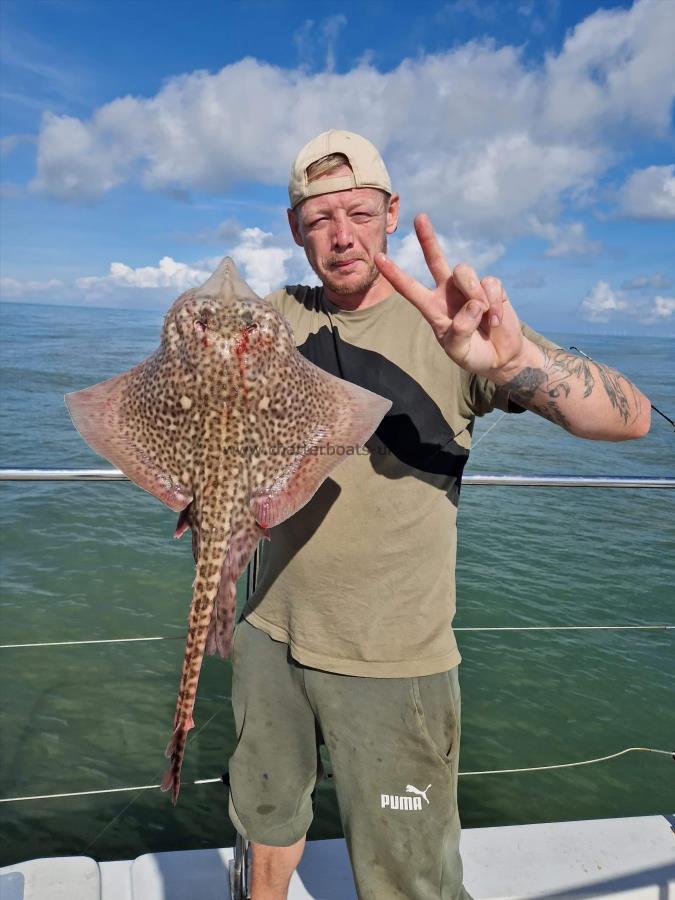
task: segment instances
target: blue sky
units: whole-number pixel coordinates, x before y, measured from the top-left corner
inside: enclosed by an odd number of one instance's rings
[[[300,250],[293,245],[286,224],[286,179],[292,156],[308,138],[330,126],[360,131],[379,145],[402,200],[402,223],[390,246],[391,255],[419,277],[425,272],[410,226],[415,213],[430,213],[453,264],[463,259],[503,279],[520,316],[540,330],[675,334],[675,54],[675,3],[668,0],[600,4],[581,0],[456,0],[408,4],[371,0],[367,3],[238,2],[104,2],[92,0],[3,0],[1,111],[2,188],[0,256],[3,300],[162,309],[184,289],[203,280],[221,256],[229,252],[258,293],[312,277]]]

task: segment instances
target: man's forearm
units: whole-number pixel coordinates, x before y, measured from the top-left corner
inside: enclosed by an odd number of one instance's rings
[[[509,390],[511,399],[520,405],[561,426],[574,435],[591,439],[617,441],[640,437],[648,432],[650,424],[650,404],[646,397],[622,374],[606,366],[574,355],[563,350],[550,350],[526,339],[523,352],[507,374],[503,372],[499,380],[502,386]]]

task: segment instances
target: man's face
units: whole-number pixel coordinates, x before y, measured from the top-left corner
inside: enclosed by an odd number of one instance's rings
[[[386,236],[395,230],[398,219],[398,195],[393,195],[389,199],[383,192],[373,188],[359,188],[307,198],[294,210],[289,210],[289,221],[296,243],[304,248],[308,261],[327,290],[337,295],[359,294],[366,291],[380,276],[374,262],[375,254],[386,251]],[[346,166],[330,173],[332,177],[351,173]]]

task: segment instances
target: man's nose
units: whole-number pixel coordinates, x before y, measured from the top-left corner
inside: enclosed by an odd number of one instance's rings
[[[333,219],[333,248],[337,251],[342,251],[352,246],[353,242],[353,236],[351,224],[349,217],[339,210]]]

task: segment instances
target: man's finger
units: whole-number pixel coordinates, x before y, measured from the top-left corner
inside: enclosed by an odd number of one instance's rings
[[[416,233],[428,268],[435,281],[437,286],[445,285],[451,276],[451,269],[447,262],[430,220],[426,213],[416,216],[414,223]]]
[[[473,299],[465,303],[452,320],[452,327],[447,334],[463,340],[469,337],[477,330],[481,323],[485,311],[479,301]]]
[[[375,257],[375,263],[379,271],[389,282],[395,290],[411,302],[422,314],[436,331],[447,327],[447,313],[445,309],[439,309],[439,303],[435,302],[432,292],[411,276],[404,272],[390,259],[382,253],[378,253]]]
[[[489,276],[482,279],[481,284],[489,302],[489,310],[487,320],[491,327],[498,327],[501,323],[503,315],[504,292],[502,283],[497,277]]]
[[[486,294],[480,282],[474,269],[466,263],[460,263],[453,269],[452,276],[454,284],[468,300],[473,299],[478,300],[482,305],[485,313],[489,307],[489,302]]]

